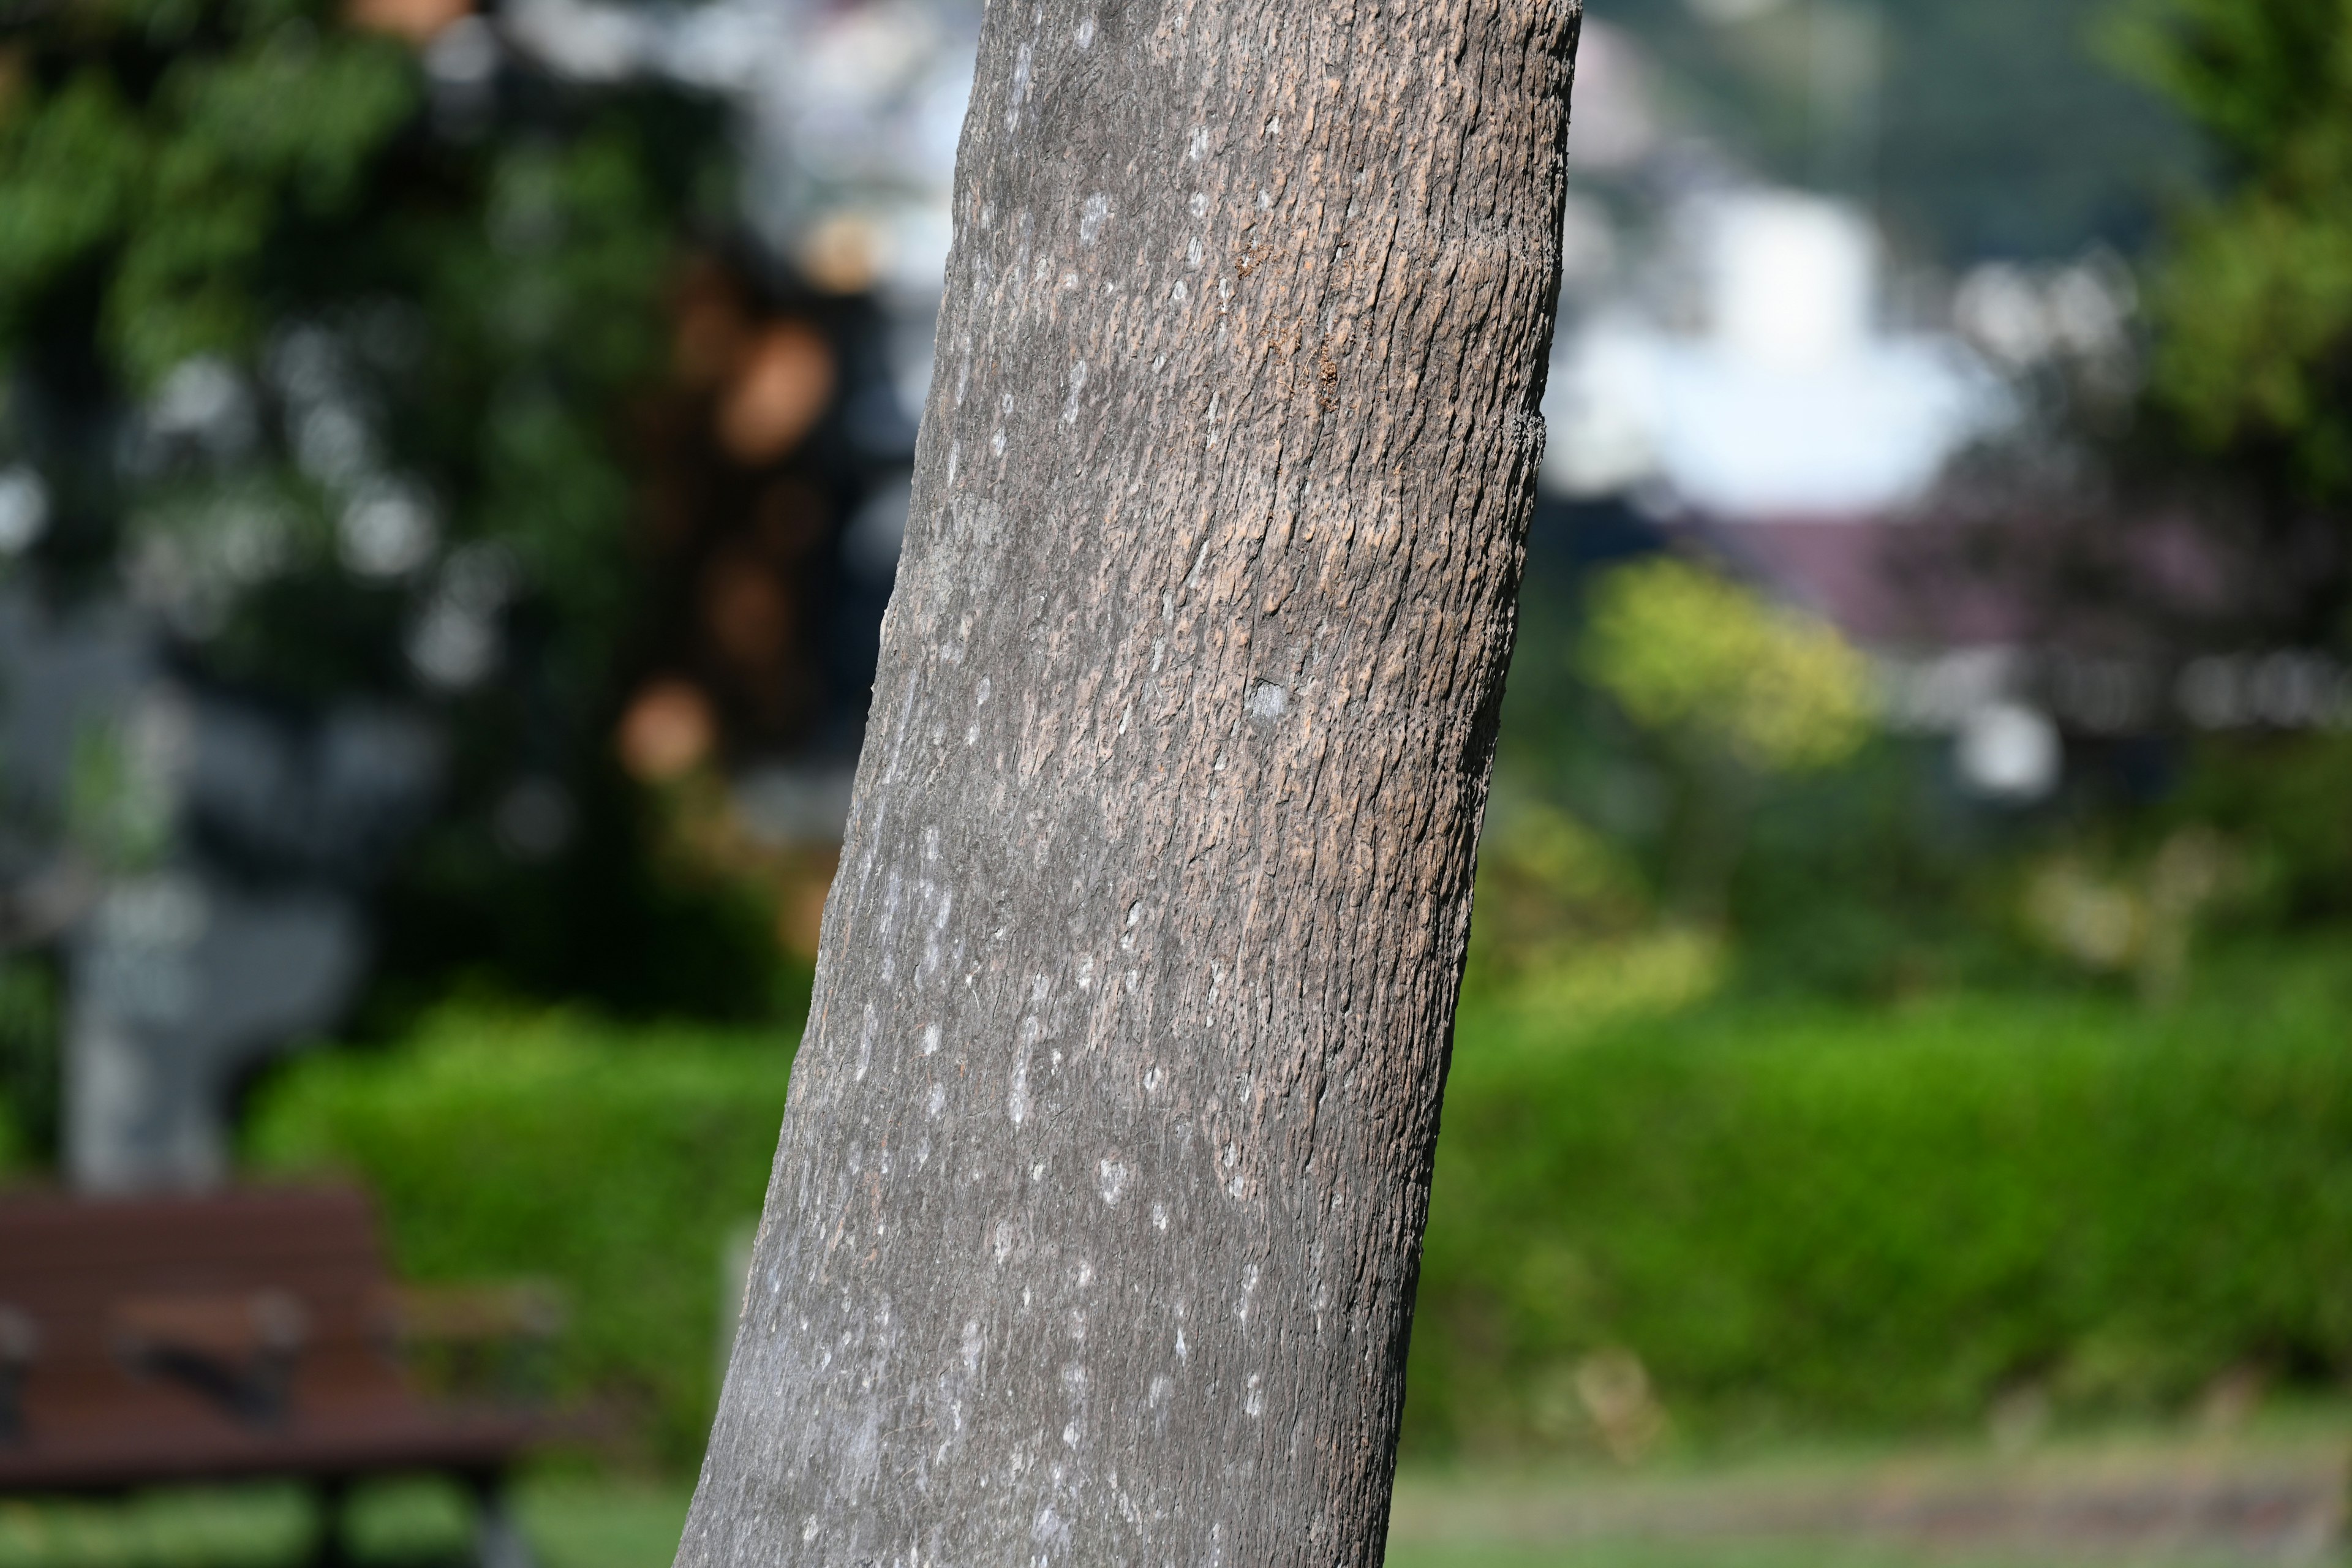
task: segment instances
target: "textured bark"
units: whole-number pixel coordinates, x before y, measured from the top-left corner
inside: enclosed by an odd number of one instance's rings
[[[1412,1303],[1500,692],[1542,430],[1538,411],[1554,306],[1575,0],[994,0],[961,153],[951,259],[905,555],[886,625],[871,725],[731,1367],[679,1561],[688,1564],[1375,1564],[1381,1559]]]

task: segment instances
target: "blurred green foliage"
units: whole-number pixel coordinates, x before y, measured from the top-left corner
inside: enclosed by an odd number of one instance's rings
[[[557,1352],[557,1384],[565,1395],[594,1397],[640,1460],[686,1468],[698,1458],[715,1400],[720,1325],[737,1307],[721,1278],[730,1238],[757,1219],[775,1146],[795,1031],[719,1034],[680,1027],[619,1029],[572,1013],[524,1014],[454,1006],[431,1016],[396,1049],[323,1055],[297,1063],[262,1094],[249,1130],[248,1159],[268,1173],[338,1173],[362,1182],[379,1203],[396,1266],[417,1281],[539,1278],[562,1287],[572,1314]]]
[[[2352,733],[2326,732],[2315,735],[2273,735],[2207,743],[2197,755],[2177,795],[2152,816],[2159,826],[2207,825],[2238,848],[2245,865],[2243,885],[2225,915],[2231,926],[2250,932],[2352,922]]]
[[[1828,623],[1778,606],[1712,571],[1672,557],[1660,556],[1619,568],[1601,578],[1595,589],[1585,658],[1593,680],[1647,731],[1681,732],[1700,743],[1724,747],[1749,767],[1805,772],[1833,765],[1852,756],[1866,739],[1872,720],[1869,670],[1864,659]]]
[[[2217,176],[2203,190],[2179,192],[2164,231],[2142,268],[2147,372],[2135,422],[2124,436],[2092,441],[2122,490],[2104,510],[2123,514],[2107,536],[2128,541],[2132,524],[2199,522],[2203,537],[2194,591],[2152,582],[2138,593],[2108,591],[2115,608],[2141,622],[2160,621],[2165,601],[2182,599],[2168,614],[2206,644],[2283,643],[2345,651],[2352,638],[2352,6],[2340,0],[2131,0],[2109,28],[2109,54],[2160,91],[2202,136]]]
[[[1746,985],[1871,998],[2010,972],[2022,955],[2000,908],[2005,858],[2024,835],[1955,796],[1935,740],[1890,736],[1877,729],[1873,679],[1864,658],[1823,622],[1777,607],[1759,592],[1703,564],[1655,555],[1605,566],[1576,579],[1531,574],[1506,702],[1493,809],[1482,848],[1473,984],[1639,950],[1685,977],[1738,973]]]
[[[2223,160],[2224,189],[2183,213],[2149,297],[2156,333],[2155,392],[2189,433],[2210,448],[2274,447],[2312,500],[2341,502],[2352,494],[2352,6],[2342,0],[2168,0],[2124,35],[2126,53],[2198,125]]]
[[[104,0],[44,11],[12,33],[0,85],[0,350],[28,382],[32,403],[134,404],[192,363],[258,373],[306,331],[290,379],[346,381],[375,464],[428,486],[443,511],[449,542],[496,540],[556,605],[559,641],[582,642],[568,674],[594,678],[593,657],[625,628],[627,484],[614,439],[621,399],[661,366],[663,292],[683,238],[724,213],[726,164],[717,110],[650,93],[565,91],[545,83],[496,123],[433,101],[415,47],[355,27],[325,0]],[[232,520],[259,516],[283,564],[238,603],[215,658],[317,692],[381,685],[389,678],[381,601],[398,599],[399,583],[352,581],[333,568],[330,517],[342,477],[296,460],[290,436],[238,462],[146,475],[63,522],[107,535],[127,499],[130,531],[180,534],[190,556],[218,549]],[[19,438],[68,411],[18,410]]]
[[[2342,942],[2216,957],[2163,1009],[2091,984],[1955,991],[1885,1004],[1645,982],[1625,949],[1603,949],[1581,992],[1562,981],[1473,995],[1460,1021],[1417,1317],[1407,1433],[1414,1453],[1644,1447],[1676,1434],[1704,1445],[1780,1432],[1968,1425],[2021,1391],[2069,1415],[2163,1413],[2234,1368],[2318,1384],[2352,1372],[2352,1270],[2335,1244],[2352,1215],[2352,1063],[2340,1048],[2352,970]],[[562,1286],[575,1311],[558,1361],[560,1386],[612,1412],[637,1459],[676,1470],[695,1459],[715,1392],[728,1248],[758,1215],[790,1058],[782,1036],[634,1027],[475,1007],[446,1009],[398,1047],[303,1060],[262,1093],[247,1152],[262,1171],[353,1176],[377,1195],[398,1265],[416,1279],[537,1277]]]
[[[383,938],[364,1033],[394,1029],[455,984],[590,1003],[618,1013],[753,1019],[789,1010],[794,979],[780,963],[765,892],[665,850],[664,808],[624,776],[606,743],[647,612],[632,528],[643,477],[639,415],[667,373],[669,291],[690,252],[724,244],[734,225],[733,158],[723,105],[669,86],[573,84],[533,66],[461,6],[354,5],[340,0],[92,0],[23,8],[0,38],[0,462],[37,468],[50,494],[49,524],[26,565],[52,596],[118,584],[158,613],[183,670],[289,716],[369,702],[425,710],[449,746],[440,807],[375,907]],[[156,852],[160,830],[112,781],[120,762],[101,747],[79,759],[76,831],[110,866]],[[425,54],[455,39],[488,62],[471,75],[427,70]],[[537,814],[535,836],[510,830],[517,809]],[[439,636],[442,665],[418,652]]]
[[[189,356],[249,351],[266,321],[256,296],[284,225],[346,220],[364,193],[363,174],[415,110],[419,89],[402,47],[388,38],[317,32],[299,5],[254,5],[218,9],[132,0],[80,9],[51,36],[58,48],[48,81],[13,93],[0,132],[0,301],[18,318],[69,271],[96,262],[102,269],[100,312],[110,353],[139,384],[152,384]],[[133,83],[108,67],[107,52],[123,47],[156,51],[154,79]]]
[[[1458,1033],[1416,1322],[1407,1432],[1420,1451],[1609,1443],[1609,1422],[1636,1419],[1611,1392],[1646,1384],[1652,1420],[1701,1438],[1801,1427],[1973,1422],[2002,1395],[2027,1389],[2064,1411],[2148,1411],[2179,1405],[2216,1374],[2242,1364],[2319,1383],[2352,1372],[2352,1264],[2338,1243],[2352,1217],[2352,1062],[2342,1036],[2352,1001],[2352,963],[2341,942],[2215,964],[2170,1008],[2151,1012],[2107,993],[2016,988],[1864,1008],[1809,998],[1717,1005],[1581,1027],[1573,1016],[1491,1004],[1465,1013]]]
[[[464,814],[438,826],[415,848],[379,905],[388,930],[360,1031],[371,1037],[394,1037],[452,995],[489,995],[589,1007],[615,1017],[796,1025],[804,1013],[812,975],[805,965],[780,952],[771,889],[682,850],[667,823],[669,803],[639,787],[598,756],[578,773],[572,844],[548,862],[520,868],[499,842],[495,820]]]

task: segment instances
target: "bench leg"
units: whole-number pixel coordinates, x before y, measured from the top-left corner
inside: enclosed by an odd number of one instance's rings
[[[508,1498],[503,1475],[491,1474],[467,1478],[476,1500],[475,1548],[478,1568],[535,1568],[535,1558]]]

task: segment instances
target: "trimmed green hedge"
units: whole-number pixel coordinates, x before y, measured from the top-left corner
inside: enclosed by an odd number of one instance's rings
[[[262,1097],[247,1143],[253,1163],[271,1173],[344,1172],[376,1194],[398,1266],[415,1280],[541,1278],[564,1288],[572,1317],[559,1347],[558,1381],[568,1393],[593,1394],[617,1410],[656,1462],[690,1465],[698,1459],[714,1399],[728,1242],[757,1220],[783,1105],[791,1054],[782,1037],[675,1028],[617,1028],[563,1013],[530,1017],[456,1009],[439,1015],[395,1052],[325,1054],[296,1063]]]
[[[1407,1439],[1418,1452],[1580,1445],[1612,1436],[1595,1417],[1636,1357],[1668,1419],[1685,1435],[1974,1423],[2003,1392],[2030,1386],[2064,1410],[2158,1409],[2190,1397],[2214,1373],[2253,1361],[2289,1377],[2333,1378],[2352,1370],[2352,961],[2330,952],[2221,969],[2164,1011],[2103,993],[1954,994],[1876,1010],[1824,1002],[1715,1001],[1670,1018],[1626,1018],[1582,1031],[1485,1001],[1461,1020],[1415,1331]],[[727,1243],[756,1216],[784,1096],[789,1057],[779,1039],[449,1011],[395,1052],[322,1056],[296,1065],[263,1098],[250,1148],[268,1169],[348,1169],[379,1194],[400,1263],[420,1279],[543,1275],[567,1286],[575,1310],[561,1371],[569,1388],[619,1399],[660,1463],[696,1459],[710,1407]],[[1650,1416],[1617,1412],[1637,1440]]]
[[[1685,1430],[1937,1425],[1979,1418],[2002,1392],[2031,1387],[2060,1410],[2157,1408],[2183,1400],[2216,1373],[2248,1362],[2315,1381],[2352,1372],[2352,954],[2334,951],[2223,969],[2173,1007],[2155,1012],[2113,994],[1959,995],[1884,1008],[1720,1002],[1675,1018],[1624,1023],[1588,1035],[1496,1009],[1463,1017],[1444,1123],[1414,1339],[1407,1437],[1423,1451],[1590,1439],[1631,1352],[1667,1415]]]

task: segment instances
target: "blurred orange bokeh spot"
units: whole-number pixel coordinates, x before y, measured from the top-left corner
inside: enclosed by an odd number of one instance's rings
[[[472,0],[349,0],[345,14],[351,25],[361,29],[393,35],[421,47],[449,26],[473,12]]]
[[[833,395],[835,370],[833,355],[823,336],[804,322],[786,321],[766,329],[750,347],[721,398],[718,415],[718,433],[723,447],[739,461],[754,465],[772,461],[790,453],[821,418]]]
[[[709,757],[717,739],[716,721],[709,703],[701,691],[685,680],[667,679],[653,681],[640,690],[625,710],[618,730],[617,747],[624,764],[633,775],[648,782],[665,782],[682,777]]]

